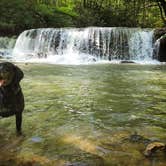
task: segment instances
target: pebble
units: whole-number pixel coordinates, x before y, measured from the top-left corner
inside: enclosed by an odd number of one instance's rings
[[[43,141],[43,139],[41,137],[35,136],[30,139],[32,142],[39,143]]]

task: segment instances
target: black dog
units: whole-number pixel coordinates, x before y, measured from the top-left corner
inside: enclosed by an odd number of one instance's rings
[[[8,117],[14,115],[16,116],[16,125],[17,133],[20,134],[21,134],[22,117],[22,113],[24,109],[24,98],[19,82],[23,79],[24,75],[20,68],[19,68],[13,64],[8,62],[2,62],[4,63],[0,63],[0,116],[3,117]]]

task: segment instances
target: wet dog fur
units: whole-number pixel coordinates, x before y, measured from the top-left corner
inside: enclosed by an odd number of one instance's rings
[[[21,69],[12,63],[8,62],[4,62],[0,63],[0,116],[3,117],[7,117],[15,115],[16,119],[16,129],[18,134],[21,134],[22,118],[22,113],[24,109],[24,98],[20,84],[19,84],[22,79],[23,79],[24,75]]]

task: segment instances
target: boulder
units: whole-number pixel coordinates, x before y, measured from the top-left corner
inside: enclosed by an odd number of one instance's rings
[[[124,60],[120,61],[120,63],[136,63],[134,61],[128,60]]]
[[[166,28],[157,28],[159,29],[155,29],[154,34],[154,39],[155,41],[165,34],[166,34]]]
[[[166,34],[162,36],[159,40],[160,43],[158,53],[158,60],[161,62],[166,62]]]
[[[149,157],[154,153],[157,151],[162,151],[166,152],[166,145],[164,143],[160,142],[151,142],[153,143],[149,143],[146,148],[144,152],[144,155],[148,157]]]
[[[166,28],[161,28],[163,29],[156,29],[154,33],[154,41],[155,39],[156,43],[159,43],[159,45],[157,49],[159,50],[156,51],[155,49],[154,51],[158,52],[157,53],[157,59],[161,62],[166,62]]]

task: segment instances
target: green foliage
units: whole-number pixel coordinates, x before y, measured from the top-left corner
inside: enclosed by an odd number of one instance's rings
[[[72,20],[71,13],[67,15],[67,12],[62,12],[61,10],[57,10],[55,7],[49,6],[45,4],[41,4],[31,0],[28,1],[24,0],[1,0],[0,3],[0,9],[1,13],[0,18],[0,35],[17,34],[26,29],[44,27],[56,27],[73,26],[73,22]]]
[[[81,27],[94,26],[99,26],[103,25],[103,23],[101,19],[101,17],[98,12],[97,14],[95,11],[81,8],[78,10],[78,14],[79,14],[77,18],[76,23],[75,23],[77,27]]]
[[[37,26],[37,27],[41,26],[39,27],[60,27],[73,26],[73,23],[71,15],[72,17],[74,14],[70,12],[68,14],[67,11],[57,8],[45,5],[46,4],[39,4],[36,9],[35,11],[40,17],[40,18],[42,25]]]
[[[0,0],[0,9],[1,13],[0,18],[0,36],[5,35],[18,34],[26,29],[46,27],[69,27],[74,26],[78,27],[93,26],[116,26],[139,27],[159,27],[164,26],[165,9],[161,2],[157,4],[157,1],[153,0],[104,0],[42,0]]]
[[[73,12],[73,8],[69,7],[58,7],[60,8],[56,8],[56,10],[64,14],[68,15],[72,17],[77,17],[78,15],[74,10]]]

